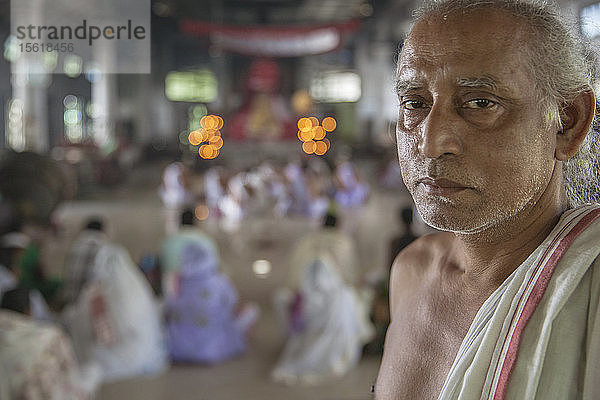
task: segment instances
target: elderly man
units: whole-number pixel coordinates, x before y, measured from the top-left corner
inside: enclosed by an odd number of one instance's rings
[[[390,282],[391,319],[376,388],[376,399],[600,399],[600,204],[578,206],[574,190],[564,188],[563,163],[594,144],[584,141],[594,118],[595,98],[591,87],[595,66],[580,40],[574,38],[551,7],[514,0],[451,0],[424,6],[400,53],[397,69],[397,91],[400,103],[397,131],[398,154],[404,180],[424,221],[444,232],[423,237],[402,251],[395,260]],[[583,155],[576,156],[580,172],[597,173],[598,164],[586,167]]]

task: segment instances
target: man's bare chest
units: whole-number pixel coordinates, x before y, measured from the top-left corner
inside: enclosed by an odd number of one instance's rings
[[[475,315],[478,308],[457,296],[450,298],[427,296],[397,306],[388,330],[384,357],[382,363],[378,385],[383,386],[379,390],[388,392],[392,396],[381,396],[381,398],[390,399],[416,398],[421,399],[436,399],[441,389],[464,337]]]

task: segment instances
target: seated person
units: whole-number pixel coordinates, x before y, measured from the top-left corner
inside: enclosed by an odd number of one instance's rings
[[[189,171],[183,163],[175,161],[165,167],[162,178],[162,182],[159,189],[159,195],[165,207],[165,229],[168,234],[174,233],[177,229],[178,222],[177,220],[182,208],[193,201],[193,195],[189,188],[190,184],[189,179]]]
[[[274,380],[288,384],[318,384],[325,380],[344,375],[360,361],[362,347],[370,338],[372,331],[365,310],[353,288],[344,281],[329,255],[317,253],[312,260],[305,265],[297,292],[288,303],[290,311],[290,335],[271,375]]]
[[[111,380],[127,378],[144,374],[154,374],[163,371],[167,364],[167,360],[160,320],[159,309],[147,280],[124,248],[107,241],[101,244],[87,267],[86,280],[75,302],[67,305],[63,311],[63,321],[73,340],[75,350],[80,361],[98,363],[102,370],[104,380]]]
[[[41,238],[33,240],[31,235],[18,230],[15,230],[0,237],[1,256],[2,260],[0,263],[11,270],[12,274],[17,278],[17,285],[36,290],[31,293],[39,293],[40,299],[51,304],[56,300],[56,296],[62,285],[60,278],[47,276],[40,258],[41,246],[40,242]],[[35,233],[35,236],[44,236],[44,230],[37,226],[26,226],[30,231]],[[4,268],[3,272],[7,272]]]
[[[22,269],[20,268],[22,260],[30,241],[28,236],[19,232],[13,232],[0,237],[0,299],[7,293],[12,291],[11,296],[16,296],[16,293],[26,293],[28,304],[31,304],[30,313],[34,319],[41,321],[50,321],[53,319],[47,303],[40,291],[33,288],[24,289],[29,287],[20,280]],[[15,292],[16,288],[21,289]]]
[[[97,386],[99,379],[98,371],[89,366],[80,368],[75,357],[68,336],[54,324],[37,322],[31,316],[29,289],[20,287],[6,291],[2,297],[0,315],[0,399],[15,399],[32,400],[36,399],[61,400],[81,400],[91,398]]]
[[[204,243],[197,242],[186,245],[182,254],[182,265],[177,273],[175,290],[168,293],[165,299],[165,311],[168,349],[172,360],[182,362],[215,363],[243,353],[246,348],[246,333],[257,318],[258,309],[254,306],[248,306],[237,316],[235,312],[238,295],[230,280],[218,270],[218,260],[214,248]]]
[[[216,245],[211,237],[204,233],[199,227],[195,226],[195,216],[193,211],[188,209],[182,212],[180,218],[180,226],[177,232],[168,236],[162,244],[160,249],[159,262],[162,273],[162,282],[161,286],[165,297],[171,295],[175,292],[175,282],[182,264],[182,260],[187,246],[192,243],[199,243],[203,246],[207,247],[209,252],[218,258],[218,253]]]
[[[351,235],[339,228],[339,220],[334,206],[322,217],[321,227],[318,231],[309,233],[302,238],[292,252],[290,259],[290,273],[289,286],[297,287],[306,265],[314,259],[314,255],[320,253],[327,253],[333,262],[345,283],[351,285],[356,286],[359,282],[359,269],[358,256],[356,248],[356,244]]]
[[[90,218],[85,224],[84,228],[80,232],[71,246],[65,269],[65,281],[63,289],[64,295],[64,300],[67,304],[76,301],[82,289],[89,280],[94,258],[101,247],[108,242],[108,238],[104,231],[104,225],[101,219],[97,218]]]

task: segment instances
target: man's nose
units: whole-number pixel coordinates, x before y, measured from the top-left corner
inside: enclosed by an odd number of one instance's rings
[[[451,154],[456,155],[462,153],[462,143],[457,133],[459,128],[458,123],[459,117],[450,105],[434,104],[421,126],[418,148],[421,153],[426,157],[436,159],[445,154]]]

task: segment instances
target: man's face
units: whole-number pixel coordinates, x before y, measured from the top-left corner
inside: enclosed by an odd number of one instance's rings
[[[500,224],[536,203],[548,186],[555,164],[554,158],[555,130],[547,128],[535,100],[534,82],[527,72],[527,58],[523,51],[526,41],[519,22],[502,11],[481,10],[465,15],[432,16],[416,24],[403,47],[397,70],[398,92],[400,103],[397,131],[398,152],[403,178],[422,216],[427,223],[439,229],[465,233],[474,233]]]

